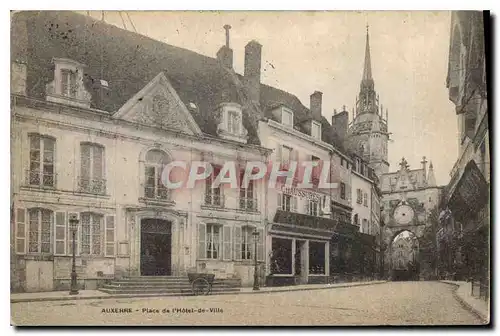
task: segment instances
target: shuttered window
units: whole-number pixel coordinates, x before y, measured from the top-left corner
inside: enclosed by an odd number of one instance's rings
[[[237,260],[241,260],[241,254],[242,234],[242,228],[239,226],[235,226],[233,231],[234,231],[233,239],[234,255],[234,259]]]
[[[106,190],[106,182],[104,178],[104,147],[98,144],[88,143],[82,143],[80,147],[81,153],[81,174],[79,180],[80,191],[97,194],[105,194]]]
[[[102,250],[101,246],[102,228],[103,216],[99,214],[93,213],[81,213],[81,253],[85,254],[96,255],[102,255]]]
[[[56,212],[55,219],[55,255],[66,255],[67,237],[67,231],[66,212]]]
[[[52,253],[52,230],[53,212],[50,210],[37,208],[37,209],[28,209],[29,220],[28,243],[28,253]]]
[[[206,225],[203,223],[199,223],[198,228],[198,258],[203,259],[207,258],[206,257]]]
[[[16,219],[15,217],[16,225],[16,240],[15,244],[16,248],[16,253],[21,254],[25,254],[26,250],[26,210],[21,208],[19,208],[16,212]]]
[[[231,234],[231,227],[229,226],[224,226],[223,229],[223,259],[226,260],[231,260],[232,258]]]
[[[115,216],[111,215],[109,215],[105,217],[105,255],[107,256],[111,256],[115,255]]]

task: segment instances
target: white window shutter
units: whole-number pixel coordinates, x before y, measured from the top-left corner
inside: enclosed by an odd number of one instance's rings
[[[22,208],[19,208],[16,210],[15,223],[16,221],[15,250],[17,254],[26,254],[26,220],[27,216],[26,213],[26,209]]]
[[[68,231],[67,247],[68,245],[67,252],[70,255],[72,255],[72,249],[73,237],[69,222],[69,218],[71,218],[71,216],[76,215],[79,220],[80,220],[80,214],[78,213],[68,213],[66,219]],[[79,243],[80,239],[81,231],[81,222],[78,224],[78,228],[75,235],[75,255],[79,255],[80,249]]]
[[[278,193],[277,196],[277,208],[280,210],[284,209],[283,208],[282,203],[283,199],[281,198],[283,198],[283,194],[282,193]]]
[[[239,226],[235,226],[234,229],[233,243],[233,247],[234,259],[237,260],[241,260],[241,248],[242,232],[242,228]]]
[[[55,245],[54,247],[55,255],[66,255],[66,251],[67,241],[68,234],[67,233],[68,227],[66,219],[66,212],[55,212]]]
[[[282,162],[282,145],[278,145],[277,147],[275,161],[278,162]]]
[[[198,258],[201,259],[205,259],[206,257],[206,224],[204,223],[199,223],[198,228]]]
[[[115,216],[113,215],[109,215],[105,216],[105,255],[108,256],[114,256],[115,254]]]
[[[260,261],[264,261],[264,248],[265,242],[264,229],[262,228],[258,228],[259,238],[259,240],[257,246],[257,259]]]
[[[223,260],[231,260],[231,252],[232,254],[231,245],[231,227],[229,226],[224,226],[223,229]]]

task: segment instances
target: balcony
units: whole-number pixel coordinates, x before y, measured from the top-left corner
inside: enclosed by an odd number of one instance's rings
[[[94,194],[98,195],[102,195],[106,194],[106,181],[105,179],[97,178],[91,178],[79,176],[78,179],[78,191],[84,193]]]
[[[37,170],[29,170],[29,169],[25,171],[26,180],[25,181],[25,185],[29,187],[41,188],[42,189],[46,188],[53,189],[55,188],[56,182],[57,174],[44,172]]]
[[[257,200],[254,198],[244,198],[240,197],[239,200],[239,209],[249,211],[257,211]]]
[[[210,192],[212,193],[205,193],[205,201],[204,205],[206,206],[223,208],[224,206],[225,200],[224,195],[220,194],[222,193]]]

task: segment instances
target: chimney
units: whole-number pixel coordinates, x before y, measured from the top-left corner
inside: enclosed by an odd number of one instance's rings
[[[322,104],[322,92],[316,91],[314,93],[310,95],[310,110],[312,114],[315,118],[321,118]]]
[[[332,118],[332,127],[335,133],[342,141],[346,138],[348,127],[348,112],[344,110],[344,111],[341,112],[333,115]]]
[[[251,40],[245,47],[244,77],[244,83],[249,94],[249,97],[254,103],[259,104],[260,100],[260,85],[261,63],[261,51],[262,47],[257,41]]]
[[[232,27],[229,25],[224,25],[226,40],[226,44],[220,48],[218,52],[217,53],[217,60],[225,67],[232,69],[233,65],[233,51],[230,47],[229,43],[230,39],[229,31]]]

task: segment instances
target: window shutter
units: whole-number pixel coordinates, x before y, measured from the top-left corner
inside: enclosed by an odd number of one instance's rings
[[[291,199],[291,208],[292,212],[297,212],[298,207],[297,202],[297,198],[296,196],[292,196]]]
[[[55,245],[54,247],[55,255],[66,255],[67,237],[67,232],[68,224],[66,220],[66,212],[55,212]]]
[[[15,243],[16,249],[16,253],[21,254],[25,254],[26,250],[26,210],[21,208],[18,208],[16,212],[16,239]]]
[[[239,226],[235,226],[234,229],[233,245],[234,259],[237,260],[241,260],[241,244],[242,228]]]
[[[198,229],[198,258],[201,259],[205,259],[206,257],[206,224],[202,223],[199,223]]]
[[[259,238],[259,240],[257,246],[257,259],[260,261],[264,261],[264,241],[265,243],[264,229],[262,228],[258,228]]]
[[[278,162],[282,162],[282,145],[278,145],[276,153],[275,161]]]
[[[309,214],[310,212],[310,202],[309,200],[305,200],[305,214]]]
[[[115,254],[115,216],[113,215],[107,215],[109,216],[105,216],[105,255],[108,256],[114,256]]]
[[[67,216],[68,237],[67,242],[67,247],[68,245],[67,251],[69,255],[72,255],[72,247],[73,237],[69,222],[69,218],[73,215],[76,215],[80,222],[78,225],[78,228],[75,235],[75,247],[76,245],[75,251],[75,255],[79,255],[80,253],[80,246],[79,244],[81,232],[81,221],[80,214],[78,213],[68,213]]]
[[[280,210],[282,210],[283,206],[282,208],[282,199],[283,195],[282,193],[278,193],[277,196],[277,208]]]
[[[226,260],[231,260],[231,227],[229,226],[224,226],[223,229],[223,259]]]

